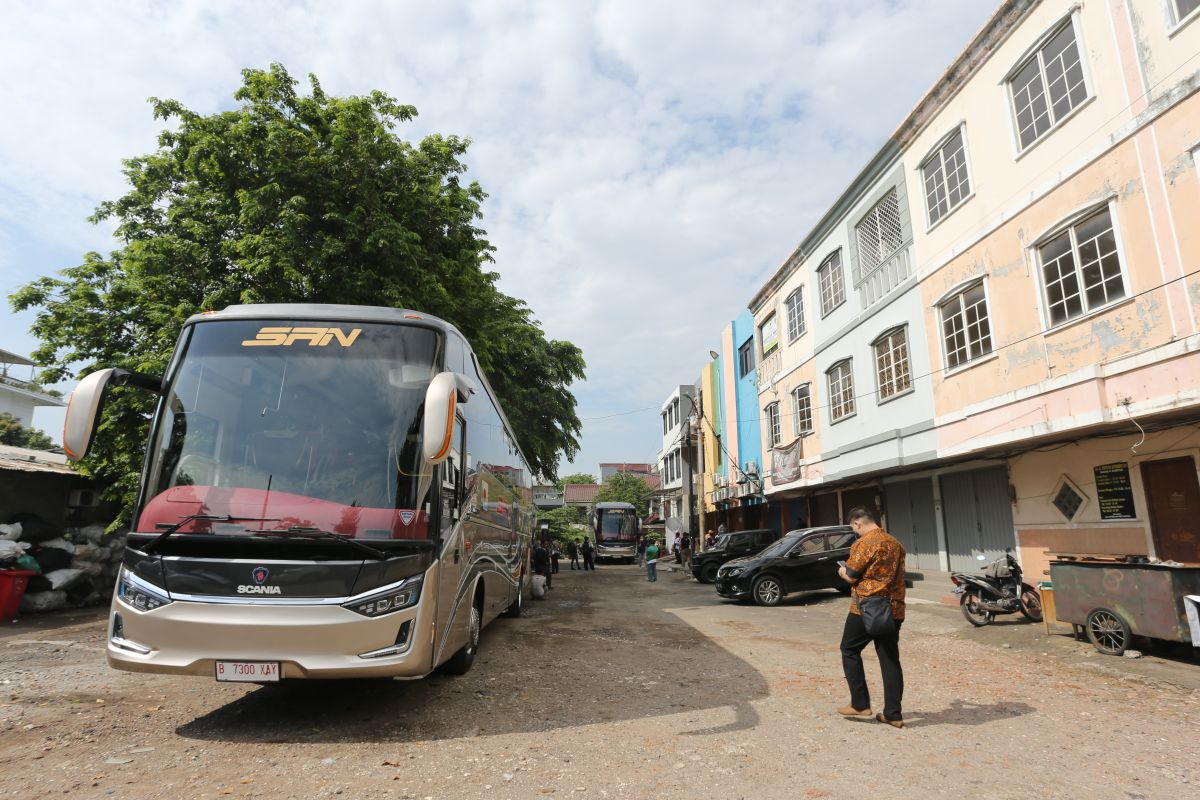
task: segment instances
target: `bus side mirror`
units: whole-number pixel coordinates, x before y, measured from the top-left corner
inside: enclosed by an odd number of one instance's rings
[[[423,453],[426,460],[433,464],[441,463],[449,456],[454,437],[454,432],[457,404],[466,403],[469,395],[475,391],[470,381],[463,375],[453,372],[443,372],[434,377],[426,391],[423,430]]]
[[[157,376],[144,374],[121,369],[107,368],[90,374],[81,380],[69,398],[63,433],[63,449],[71,460],[78,461],[85,457],[94,439],[96,423],[101,414],[109,385],[131,386],[155,393],[162,393],[162,379]]]

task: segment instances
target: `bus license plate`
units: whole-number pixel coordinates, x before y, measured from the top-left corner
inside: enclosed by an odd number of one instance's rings
[[[280,666],[278,662],[251,662],[217,661],[215,665],[215,675],[217,681],[237,682],[278,682],[280,678]]]

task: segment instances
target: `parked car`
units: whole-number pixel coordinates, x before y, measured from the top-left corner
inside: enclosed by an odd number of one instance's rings
[[[775,606],[789,593],[830,588],[849,594],[852,588],[838,576],[838,561],[846,560],[857,535],[848,525],[802,529],[790,532],[773,545],[754,555],[730,561],[719,568],[715,583],[718,594],[731,599],[753,599],[758,605]]]
[[[777,533],[771,529],[753,529],[721,534],[706,552],[692,554],[691,567],[693,575],[701,583],[710,583],[715,580],[720,566],[733,559],[756,554],[777,540]]]

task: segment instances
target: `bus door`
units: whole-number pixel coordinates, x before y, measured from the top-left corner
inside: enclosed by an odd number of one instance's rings
[[[474,473],[465,447],[466,425],[464,418],[458,414],[455,423],[455,433],[449,456],[440,466],[440,559],[437,584],[436,636],[434,652],[435,664],[453,654],[465,639],[468,624],[469,608],[460,608],[455,615],[455,602],[462,587],[470,557],[471,538],[468,530],[474,497]]]

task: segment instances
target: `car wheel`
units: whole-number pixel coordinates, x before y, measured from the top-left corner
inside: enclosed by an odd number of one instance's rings
[[[518,582],[518,591],[515,599],[503,613],[504,616],[510,618],[517,618],[521,616],[523,612],[523,602],[525,590],[525,580],[523,574]]]
[[[700,580],[705,583],[711,583],[716,580],[719,568],[715,562],[711,562],[704,565],[700,571]]]
[[[780,580],[770,575],[757,578],[752,586],[752,595],[756,604],[769,607],[778,605],[782,599],[784,594]]]

